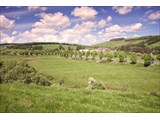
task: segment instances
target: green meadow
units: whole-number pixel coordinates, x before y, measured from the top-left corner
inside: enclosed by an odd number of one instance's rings
[[[28,57],[18,56],[9,56],[3,55],[0,59],[6,61],[15,60],[19,61],[26,60],[28,64],[35,68],[39,73],[44,73],[53,77],[52,86],[40,86],[32,84],[13,83],[13,84],[8,83],[0,84],[0,97],[1,101],[0,112],[82,112],[122,112],[160,112],[160,66],[156,65],[147,67],[144,67],[143,64],[137,64],[133,65],[128,63],[97,63],[91,60],[86,61],[84,60],[73,60],[69,57],[68,59],[57,56],[32,56]],[[88,77],[94,77],[97,81],[101,81],[110,89],[104,90],[90,90],[86,89],[88,85]],[[64,82],[63,86],[58,86],[59,81],[63,80]]]

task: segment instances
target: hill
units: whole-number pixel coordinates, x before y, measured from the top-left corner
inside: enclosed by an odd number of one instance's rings
[[[152,48],[158,46],[160,46],[160,35],[155,35],[157,36],[146,36],[140,37],[130,38],[124,39],[126,38],[120,38],[109,40],[111,41],[103,42],[98,44],[92,45],[95,47],[106,47],[116,49],[114,48],[119,48],[123,46],[130,45],[141,45],[146,46]]]

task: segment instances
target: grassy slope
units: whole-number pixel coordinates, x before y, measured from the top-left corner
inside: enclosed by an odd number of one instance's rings
[[[123,46],[122,45],[136,44],[137,44],[144,41],[144,42],[148,40],[146,40],[138,38],[136,39],[127,41],[124,40],[114,41],[115,40],[111,41],[103,42],[95,45],[93,46],[104,47],[110,47],[108,48],[112,47],[111,48]],[[160,42],[156,42],[156,43],[150,45],[144,44],[147,46],[151,47],[160,46]]]
[[[16,84],[0,84],[0,91],[1,89],[0,95],[1,103],[0,112],[160,112],[160,102],[159,104],[160,96],[159,97],[160,90],[159,86],[160,82],[159,66],[151,66],[146,68],[140,65],[118,64],[111,63],[109,64],[98,64],[94,62],[88,61],[78,61],[57,57],[44,57],[35,57],[29,61],[29,64],[35,67],[39,71],[53,76],[54,80],[53,83],[58,83],[59,80],[63,78],[65,80],[65,84],[61,88],[47,87],[43,87],[34,85]],[[88,79],[91,76],[98,80],[101,80],[107,84],[105,85],[116,88],[120,88],[127,87],[129,91],[124,92],[116,90],[114,91],[109,90],[107,91],[96,90],[92,91],[88,91],[86,90]],[[6,60],[14,59],[21,60],[25,58],[17,59],[20,57],[2,56],[1,55],[1,59]],[[150,92],[154,90],[158,92],[158,96],[151,96]],[[82,89],[75,89],[71,88],[75,85],[80,85]]]

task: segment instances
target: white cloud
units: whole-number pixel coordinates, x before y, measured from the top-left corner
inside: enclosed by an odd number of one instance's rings
[[[121,7],[115,6],[116,7],[112,7],[112,8],[115,12],[121,14],[119,15],[124,15],[132,11],[133,10],[133,6],[125,6]]]
[[[142,24],[140,23],[137,23],[133,24],[124,26],[116,25],[118,24],[110,26],[105,29],[105,31],[99,31],[98,34],[98,39],[104,41],[116,38],[121,38],[121,37],[125,38],[127,37],[127,33],[134,32],[135,32],[141,29],[142,28]]]
[[[160,11],[155,11],[157,12],[153,12],[148,15],[148,19],[151,20],[156,20],[160,19]]]
[[[46,11],[47,9],[47,7],[34,6],[31,6],[27,7],[27,10],[30,11]]]
[[[36,14],[43,19],[40,19],[40,21],[35,23],[33,26],[35,27],[42,28],[46,28],[59,29],[64,28],[69,25],[69,18],[66,16],[62,14],[64,13],[58,12],[53,14],[49,13],[47,14],[45,13],[44,13]]]
[[[85,44],[83,43],[89,44],[92,40],[92,42],[95,41],[93,36],[92,35],[91,37],[90,32],[94,30],[95,27],[96,29],[96,22],[88,21],[84,22],[80,23],[82,24],[76,24],[73,28],[64,30],[61,32],[60,33],[60,38],[61,42],[73,43],[77,44],[75,43],[79,43],[80,45],[80,43]],[[89,40],[86,38],[90,37],[90,40]],[[86,35],[88,34],[90,35]],[[86,40],[87,39],[87,43]]]
[[[106,19],[108,23],[112,21],[112,17],[110,16],[109,15]]]
[[[95,35],[94,35],[89,34],[85,35],[86,42],[90,42],[95,43],[97,38],[96,37]]]
[[[10,29],[14,27],[15,25],[15,21],[13,20],[11,20],[7,18],[3,15],[0,15],[0,21],[1,19],[0,23],[1,21],[0,26],[0,30]]]
[[[149,21],[149,24],[154,25],[155,24],[159,24],[155,21],[151,21],[150,23]]]
[[[79,7],[81,8],[77,7],[71,12],[71,15],[74,15],[75,17],[79,17],[83,20],[91,20],[95,18],[95,17],[98,13],[96,10],[91,7]]]
[[[134,32],[140,29],[141,29],[142,25],[141,23],[135,23],[135,24],[124,26],[114,25],[107,28],[106,27],[106,32]]]
[[[17,33],[17,31],[13,31],[12,34],[12,35],[16,35]]]
[[[8,17],[11,17],[14,18],[12,17],[17,18],[19,19],[19,17],[28,13],[30,13],[28,11],[24,10],[20,11],[7,12],[3,13],[4,15]]]
[[[99,28],[101,28],[105,27],[106,23],[106,20],[100,20],[97,25],[98,25]]]
[[[0,43],[12,43],[14,39],[14,37],[12,35],[10,38],[10,36],[6,34],[1,31],[0,32],[0,39],[1,37]]]
[[[19,42],[17,43],[22,42],[60,42],[59,40],[59,36],[55,34],[57,34],[60,30],[62,30],[69,25],[69,19],[68,17],[63,15],[62,13],[58,12],[59,13],[50,14],[52,13],[45,14],[47,13],[41,13],[37,15],[41,18],[40,21],[34,23],[32,27],[33,27],[30,31],[26,31],[18,34],[17,36],[16,34],[16,40],[15,38],[14,42]]]

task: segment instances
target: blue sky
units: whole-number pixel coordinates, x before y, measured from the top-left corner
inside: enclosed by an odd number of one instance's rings
[[[52,7],[45,7],[47,6],[40,7],[36,6],[36,7],[31,6],[29,7],[18,7],[0,7],[0,12],[1,10],[0,16],[1,22],[0,27],[1,39],[1,43],[13,43],[36,42],[53,42],[81,44],[90,45],[98,43],[109,40],[115,38],[125,37],[126,38],[142,36],[153,35],[160,35],[159,25],[160,27],[160,14],[159,7],[142,7],[124,6],[120,7],[116,6],[89,6],[83,7],[79,6],[61,7],[56,6]]]

